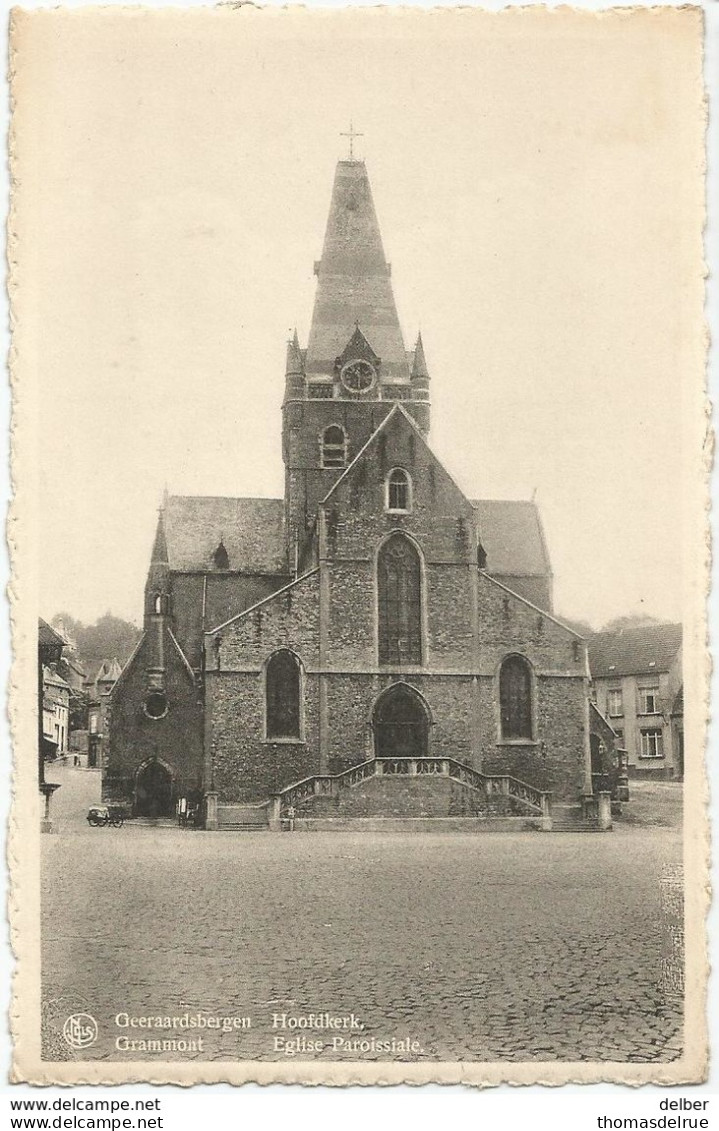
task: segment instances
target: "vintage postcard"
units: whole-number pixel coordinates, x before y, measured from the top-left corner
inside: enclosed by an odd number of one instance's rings
[[[12,207],[9,223],[14,500],[8,528],[12,554],[14,797],[11,833],[14,1079],[36,1083],[197,1082],[423,1083],[699,1082],[706,1076],[707,819],[704,756],[707,709],[708,468],[703,265],[705,119],[701,9],[276,9],[229,5],[215,9],[61,8],[11,13]]]

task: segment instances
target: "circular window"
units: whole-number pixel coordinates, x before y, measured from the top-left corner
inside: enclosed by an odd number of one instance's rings
[[[340,376],[342,383],[349,391],[357,393],[365,393],[374,386],[376,375],[374,367],[367,361],[358,359],[349,362],[342,368]]]
[[[166,695],[162,692],[152,692],[147,697],[144,705],[144,709],[147,716],[153,719],[159,719],[165,716],[168,711],[168,703]]]

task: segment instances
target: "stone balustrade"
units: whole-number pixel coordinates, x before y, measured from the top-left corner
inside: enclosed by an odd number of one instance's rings
[[[373,758],[334,775],[315,775],[288,786],[274,795],[270,803],[269,818],[270,828],[280,829],[283,817],[292,818],[297,806],[315,796],[336,797],[343,787],[353,787],[373,776],[435,776],[448,777],[467,787],[482,793],[488,798],[503,797],[513,801],[529,815],[541,817],[546,827],[551,827],[551,793],[536,788],[509,775],[485,775],[456,759],[427,757],[419,758],[398,758]]]

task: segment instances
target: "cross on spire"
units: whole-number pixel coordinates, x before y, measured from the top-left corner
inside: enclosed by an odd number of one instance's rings
[[[340,136],[349,138],[349,159],[350,161],[354,160],[354,154],[353,143],[355,138],[364,137],[363,133],[354,131],[352,119],[350,123],[349,131],[341,132]]]

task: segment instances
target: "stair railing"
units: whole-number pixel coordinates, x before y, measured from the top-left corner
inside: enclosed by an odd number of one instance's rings
[[[448,777],[491,798],[505,797],[518,803],[532,814],[547,818],[551,817],[551,792],[541,790],[510,775],[485,775],[457,759],[442,757],[425,757],[409,758],[396,757],[392,758],[373,758],[355,765],[337,774],[313,775],[283,788],[271,796],[269,814],[270,823],[279,822],[284,814],[315,796],[337,797],[343,786],[354,787],[373,776],[439,776]]]

